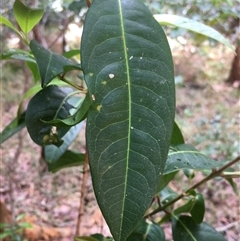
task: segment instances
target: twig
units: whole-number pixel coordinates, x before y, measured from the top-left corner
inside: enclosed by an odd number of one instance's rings
[[[81,234],[80,226],[81,226],[82,217],[84,214],[84,202],[86,191],[86,183],[88,175],[88,155],[87,151],[86,151],[84,163],[83,170],[83,174],[81,190],[80,203],[78,218],[77,222],[76,231],[76,236],[80,236]]]
[[[237,227],[239,225],[238,222],[235,222],[228,224],[222,227],[219,227],[215,229],[219,232],[223,232],[233,227]]]
[[[160,207],[153,211],[145,215],[144,218],[146,218],[164,210],[169,206],[173,204],[184,197],[185,196],[186,196],[188,192],[192,189],[194,189],[198,187],[204,183],[222,174],[223,171],[229,167],[233,165],[239,161],[240,161],[240,156],[237,157],[219,169],[218,170],[214,169],[213,169],[211,174],[206,177],[199,182],[190,187],[183,193],[182,193],[174,199],[170,201],[166,204],[164,206]]]

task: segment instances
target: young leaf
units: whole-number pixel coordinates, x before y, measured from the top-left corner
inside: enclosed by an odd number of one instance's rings
[[[234,48],[230,43],[224,36],[214,29],[202,23],[183,17],[175,15],[169,14],[157,14],[153,16],[156,18],[155,19],[162,25],[171,25],[177,27],[184,28],[191,31],[201,34],[210,38],[212,38],[222,43],[226,46],[235,51]]]
[[[25,120],[25,116],[26,112],[23,112],[20,116],[13,119],[11,123],[5,127],[3,131],[0,134],[0,144],[1,144],[15,134],[23,129],[26,125]]]
[[[55,119],[51,121],[47,121],[46,123],[52,124],[56,126],[73,126],[79,123],[85,119],[87,115],[88,110],[89,110],[92,103],[91,99],[90,98],[89,94],[86,94],[85,99],[84,97],[83,103],[82,101],[78,107],[76,107],[76,112],[72,115],[65,119]]]
[[[60,170],[60,169],[67,168],[75,166],[83,165],[84,164],[85,154],[80,153],[68,150],[63,154],[63,155],[54,162],[48,162],[48,170],[54,173]],[[46,145],[45,149],[47,147]]]
[[[79,132],[83,125],[83,123],[79,123],[78,125],[71,127],[69,131],[62,137],[63,143],[60,147],[54,146],[56,145],[48,145],[44,147],[44,156],[47,163],[52,164],[53,164],[58,161],[58,160],[66,151],[71,144],[75,139],[79,133]]]
[[[130,235],[127,239],[126,241],[165,241],[165,235],[161,227],[158,225],[149,221],[141,220],[140,222],[135,229]]]
[[[171,172],[167,174],[163,174],[160,179],[158,189],[157,187],[157,191],[156,193],[160,192],[162,189],[166,187],[169,182],[173,179],[178,171],[174,171],[176,172]]]
[[[22,36],[22,35],[13,25],[9,20],[0,15],[0,24],[3,24],[7,26],[17,33],[21,38]]]
[[[36,60],[41,78],[42,82],[42,87],[44,87],[52,80],[57,76],[61,74],[74,69],[81,70],[80,66],[78,64],[74,64],[73,62],[66,58],[60,55],[55,54],[41,46],[37,41],[33,40],[30,43],[30,47]]]
[[[113,236],[116,241],[124,241],[133,230],[149,206],[155,193],[166,162],[174,120],[175,104],[175,95],[172,56],[165,34],[145,5],[139,0],[94,0],[86,16],[82,39],[81,51],[82,65],[85,78],[92,101],[92,106],[88,113],[86,134],[89,157],[89,161],[96,198]]]
[[[19,49],[9,49],[0,54],[0,60],[10,59],[14,59],[26,61],[34,63],[36,63],[35,59],[33,57],[29,52]]]
[[[19,0],[15,0],[13,8],[14,14],[15,17],[22,31],[23,31],[25,35],[29,33],[33,28],[41,19],[43,15],[44,11],[43,9],[32,9],[26,6]]]
[[[186,168],[198,170],[208,170],[217,167],[221,166],[222,164],[221,162],[217,162],[201,153],[194,148],[193,146],[186,144],[182,144],[180,145],[174,146],[174,150],[169,151],[167,162],[164,170],[164,174],[165,174],[176,171],[177,170]]]
[[[176,122],[174,122],[173,130],[171,140],[171,146],[182,144],[184,144],[184,138],[180,129]]]
[[[174,216],[172,223],[172,229],[173,237],[174,241],[204,241],[208,240],[215,241],[226,241],[226,239],[212,227],[208,225],[208,224],[204,222],[200,224],[196,224],[194,220],[191,217],[187,216],[179,216],[181,217]]]
[[[205,212],[205,206],[204,199],[201,193],[197,193],[195,197],[195,204],[191,210],[190,213],[194,221],[198,224],[200,224],[203,220]]]
[[[52,126],[48,124],[43,122],[42,120],[51,120],[55,118],[61,118],[66,119],[70,114],[70,110],[74,107],[68,103],[68,96],[72,93],[72,89],[70,88],[59,87],[54,85],[50,85],[38,92],[30,101],[27,108],[26,117],[26,125],[29,133],[33,141],[39,145],[43,146],[53,144],[59,146],[64,142],[61,139],[66,133],[69,129],[69,127],[59,127],[54,130]]]

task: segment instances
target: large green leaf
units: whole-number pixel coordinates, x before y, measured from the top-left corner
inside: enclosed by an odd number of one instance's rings
[[[200,224],[196,224],[192,218],[188,216],[184,216],[178,217],[174,216],[172,223],[172,229],[173,237],[174,241],[222,241],[226,241],[226,239],[212,227],[208,225],[208,224],[204,222]]]
[[[208,170],[217,167],[221,166],[222,164],[221,162],[217,162],[198,151],[191,145],[187,144],[181,144],[173,147],[175,148],[173,149],[169,152],[167,162],[164,170],[164,174],[165,174],[176,171],[177,170],[186,168],[200,170]]]
[[[26,34],[28,34],[38,22],[39,22],[43,15],[44,11],[43,9],[32,9],[26,6],[19,0],[15,0],[13,8],[14,14],[15,17],[22,31]]]
[[[60,55],[53,53],[42,46],[37,42],[37,41],[33,40],[30,43],[30,47],[36,60],[39,70],[42,82],[42,87],[45,87],[49,82],[62,73],[67,72],[74,69],[81,70],[80,65],[74,63],[68,59]]]
[[[169,25],[186,29],[214,39],[228,47],[234,51],[234,47],[231,44],[224,36],[214,29],[204,24],[197,21],[176,15],[168,14],[155,14],[154,16],[155,18],[160,24],[165,25]]]
[[[49,124],[43,122],[42,120],[51,120],[55,118],[67,118],[70,114],[70,110],[74,108],[68,101],[72,93],[72,89],[70,88],[59,87],[54,85],[50,85],[38,92],[30,101],[27,108],[26,117],[26,125],[29,133],[33,141],[39,145],[43,146],[53,144],[59,147],[63,142],[62,138],[70,128],[63,127],[53,128],[53,126]]]
[[[126,241],[165,241],[165,235],[161,227],[158,225],[149,221],[141,220],[137,227],[135,229],[130,235],[127,239]]]
[[[141,0],[94,0],[87,14],[82,38],[81,53],[83,71],[92,101],[92,106],[88,114],[86,136],[90,167],[96,198],[113,236],[116,241],[125,240],[141,219],[149,206],[158,186],[160,177],[163,171],[167,157],[174,120],[175,104],[175,95],[172,57],[166,37],[162,29]]]

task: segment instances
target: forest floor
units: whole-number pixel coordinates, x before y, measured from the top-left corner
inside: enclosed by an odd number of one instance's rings
[[[233,54],[221,46],[210,48],[206,46],[198,48],[173,42],[172,47],[176,73],[176,120],[183,132],[186,142],[194,145],[198,149],[218,161],[230,161],[240,153],[240,108],[239,90],[224,83],[228,75]],[[1,145],[0,200],[5,202],[14,219],[21,214],[25,214],[36,217],[37,224],[55,227],[70,227],[74,235],[78,216],[80,202],[82,175],[82,167],[77,167],[65,169],[53,174],[47,171],[41,159],[41,148],[33,144],[25,129]],[[235,194],[232,187],[223,179],[219,178],[211,181],[197,189],[202,192],[206,201],[206,212],[205,221],[211,224],[225,236],[228,241],[237,241],[240,235],[240,196]],[[16,114],[18,104],[24,89],[24,74],[20,64],[13,66],[5,63],[3,67],[1,102],[1,131],[11,120]],[[88,174],[84,204],[84,215],[81,222],[81,236],[96,233],[110,234],[96,202],[91,183],[91,178]],[[171,188],[179,192],[190,184],[181,171],[171,183]],[[84,149],[85,140],[82,132],[73,148]],[[168,223],[163,226],[168,239],[171,240],[171,231]],[[204,177],[202,173],[197,173],[191,182],[195,183]],[[238,191],[240,189],[240,180],[235,179]],[[57,240],[68,241],[73,239],[71,237]],[[240,163],[233,168],[240,170]]]

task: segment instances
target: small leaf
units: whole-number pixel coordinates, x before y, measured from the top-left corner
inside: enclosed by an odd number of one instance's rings
[[[99,240],[93,237],[86,236],[82,236],[80,237],[74,237],[74,241],[99,241]]]
[[[22,36],[22,35],[13,25],[9,20],[5,18],[1,15],[0,16],[0,24],[3,24],[7,26],[17,33],[21,38]]]
[[[36,63],[35,61],[35,63],[31,62],[27,61],[29,62],[26,62],[26,63],[28,67],[32,73],[34,80],[35,84],[39,79],[40,81],[40,76],[38,67]]]
[[[203,220],[205,212],[205,206],[204,199],[201,193],[197,193],[195,197],[195,204],[191,210],[190,213],[194,221],[198,224],[200,224]]]
[[[70,114],[70,110],[74,107],[67,101],[70,93],[71,96],[72,90],[73,89],[69,88],[59,87],[54,85],[50,85],[38,92],[30,101],[27,108],[26,117],[26,123],[28,131],[33,141],[39,145],[43,146],[51,144],[58,146],[62,144],[63,140],[60,139],[65,135],[69,128],[63,127],[54,128],[50,125],[42,122],[42,120],[51,120],[55,118],[67,118]]]
[[[92,102],[90,98],[89,94],[86,94],[85,99],[84,97],[83,103],[82,101],[78,107],[76,107],[76,112],[72,115],[65,119],[55,119],[51,121],[46,121],[46,123],[52,124],[56,126],[73,126],[79,123],[85,119],[87,115],[87,113],[91,106]]]
[[[184,144],[184,139],[181,131],[179,127],[175,121],[174,123],[173,130],[171,140],[171,146],[182,144]]]
[[[14,59],[26,61],[34,63],[36,63],[35,59],[33,57],[29,52],[19,49],[9,49],[0,54],[0,60],[10,59]]]
[[[0,134],[0,144],[1,144],[15,134],[23,129],[26,125],[25,120],[25,116],[26,112],[23,112],[20,116],[13,119],[11,123],[4,128],[4,129]]]
[[[235,51],[234,48],[230,43],[224,36],[214,29],[202,23],[183,17],[175,15],[169,14],[155,14],[154,16],[157,21],[162,25],[171,25],[177,27],[184,28],[191,31],[204,35],[210,38],[212,38],[222,43],[226,46]]]
[[[226,241],[226,239],[212,227],[206,223],[204,222],[200,224],[196,224],[195,222],[191,217],[187,216],[179,216],[181,217],[174,216],[172,223],[172,232],[174,241],[222,241]]]
[[[75,64],[68,59],[60,55],[55,54],[41,46],[37,41],[33,40],[30,43],[30,47],[36,60],[41,78],[42,82],[42,87],[44,87],[52,80],[57,76],[61,74],[74,69],[81,70],[80,66],[77,64]]]
[[[217,167],[221,166],[222,164],[221,162],[217,162],[196,150],[192,145],[186,144],[182,144],[180,145],[174,146],[169,153],[168,156],[167,162],[165,167],[164,174],[165,174],[181,169],[187,168],[197,170],[208,170]]]
[[[162,205],[163,205],[174,199],[174,198],[178,196],[179,195],[167,186],[162,190],[160,192],[161,201]]]
[[[105,237],[101,234],[94,234],[90,236],[93,237],[97,239],[99,241],[113,241],[113,238],[111,237]]]
[[[167,174],[162,175],[160,180],[159,185],[157,189],[157,192],[159,192],[164,188],[166,187],[169,182],[173,179],[178,171],[174,171],[176,172],[171,172]]]
[[[175,210],[174,211],[174,215],[178,215],[184,213],[190,213],[196,202],[196,201],[195,197],[191,197],[189,201]]]
[[[79,123],[78,125],[71,127],[67,133],[62,137],[63,143],[60,147],[58,147],[54,145],[48,145],[44,147],[44,151],[45,155],[44,155],[46,162],[50,164],[51,165],[58,161],[58,160],[66,151],[71,144],[75,139],[79,133],[79,132],[83,125],[83,123]]]
[[[141,220],[140,222],[135,229],[126,240],[127,241],[165,241],[165,235],[161,227],[158,225],[149,221]]]
[[[29,33],[33,28],[41,19],[43,15],[44,11],[43,9],[32,9],[26,6],[19,0],[15,0],[13,8],[14,14],[15,17],[21,29],[25,34],[25,35]]]
[[[60,170],[60,169],[67,168],[75,166],[83,165],[84,164],[85,154],[80,153],[68,150],[58,159],[58,160],[52,163],[48,163],[48,167],[49,171],[53,172],[54,173]]]
[[[75,50],[70,50],[66,52],[63,53],[63,56],[67,58],[72,58],[73,56],[80,55],[80,53],[79,49],[73,49]]]

